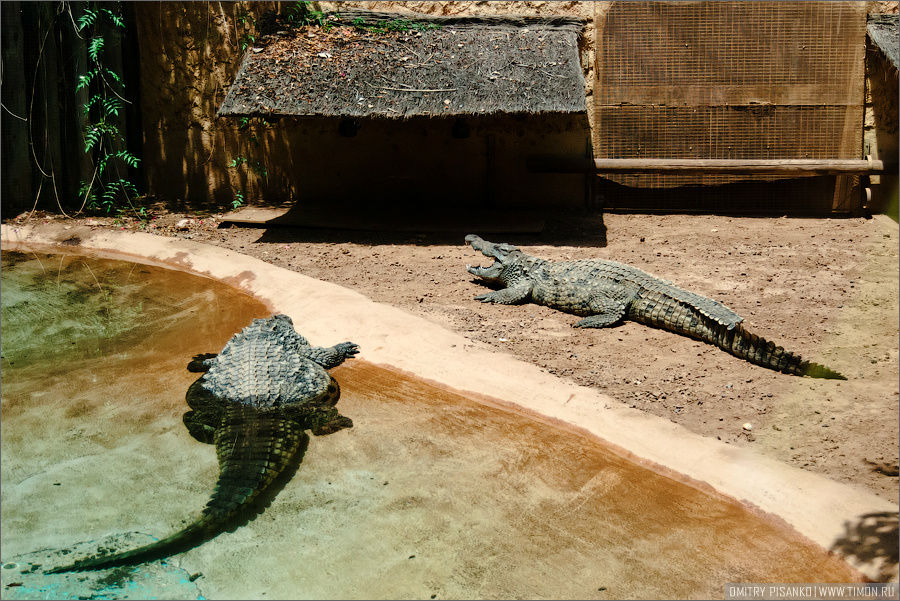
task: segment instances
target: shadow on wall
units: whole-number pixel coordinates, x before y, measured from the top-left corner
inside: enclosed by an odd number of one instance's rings
[[[251,189],[252,182],[245,170],[228,169],[227,165],[237,157],[248,154],[241,142],[248,142],[247,137],[239,135],[236,124],[216,123],[215,116],[244,54],[252,45],[253,22],[265,12],[277,8],[276,2],[142,2],[135,4],[134,9],[140,55],[141,101],[144,136],[144,151],[148,190],[166,200],[182,200],[201,205],[210,203],[227,204],[233,199],[233,189]]]
[[[895,580],[898,575],[898,563],[900,556],[898,549],[898,513],[871,513],[861,515],[855,523],[849,522],[845,523],[845,533],[832,546],[830,550],[863,563],[878,566],[880,574],[879,580],[884,582]]]
[[[788,213],[794,216],[821,216],[830,214],[838,178],[828,175],[768,181],[742,181],[719,185],[689,185],[667,188],[644,188],[627,186],[598,176],[594,186],[593,206],[604,209],[654,212],[701,213],[725,215],[782,215]]]
[[[248,201],[264,203],[342,201],[373,207],[406,204],[423,207],[521,206],[526,207],[584,207],[586,200],[586,176],[579,174],[537,174],[526,171],[526,156],[543,152],[584,157],[589,145],[587,115],[510,116],[462,118],[358,119],[350,132],[341,118],[284,118],[277,121],[220,119],[209,127],[153,128],[162,163],[147,171],[151,190],[163,197],[229,204],[239,190]],[[194,155],[199,149],[207,154]]]

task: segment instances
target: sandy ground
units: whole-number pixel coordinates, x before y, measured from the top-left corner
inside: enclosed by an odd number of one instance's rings
[[[484,305],[471,299],[484,289],[465,272],[464,265],[490,262],[462,244],[462,233],[382,232],[276,227],[268,228],[222,227],[220,214],[188,214],[158,210],[148,222],[106,218],[82,218],[75,222],[99,228],[137,229],[226,247],[307,275],[354,289],[376,301],[391,304],[534,364],[558,376],[597,389],[632,406],[731,444],[751,447],[778,460],[860,486],[895,502],[898,494],[898,272],[898,225],[885,217],[840,219],[751,218],[681,215],[558,214],[549,217],[543,234],[494,236],[478,231],[485,239],[515,243],[528,253],[551,259],[605,258],[628,263],[723,302],[745,318],[748,329],[847,375],[848,382],[824,381],[783,375],[746,363],[706,344],[630,322],[609,330],[580,330],[569,327],[578,318],[532,304],[511,307]],[[38,214],[19,221],[60,219]]]

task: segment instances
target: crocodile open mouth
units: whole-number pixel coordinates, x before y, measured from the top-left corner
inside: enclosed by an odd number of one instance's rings
[[[487,257],[494,258],[494,263],[487,267],[479,266],[466,265],[467,271],[476,276],[485,278],[498,277],[503,268],[502,259],[505,255],[495,244],[485,241],[478,236],[470,234],[466,236],[465,242],[475,250],[480,252]]]
[[[492,265],[487,267],[466,265],[466,268],[468,272],[479,277],[496,277],[502,268],[502,264],[498,261],[495,261]]]

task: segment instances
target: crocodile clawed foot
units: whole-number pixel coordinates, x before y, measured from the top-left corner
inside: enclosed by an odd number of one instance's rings
[[[355,356],[359,353],[359,345],[348,341],[335,345],[335,348],[342,353],[345,358],[351,358]]]
[[[218,355],[215,353],[201,353],[194,356],[187,366],[188,371],[196,373],[207,372],[210,368],[210,360],[215,358]]]

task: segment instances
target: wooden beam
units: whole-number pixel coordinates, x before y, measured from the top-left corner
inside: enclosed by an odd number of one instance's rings
[[[883,161],[871,159],[670,159],[587,159],[575,157],[535,155],[527,158],[528,170],[534,172],[557,173],[699,173],[777,175],[794,176],[809,175],[881,173],[886,169]]]

